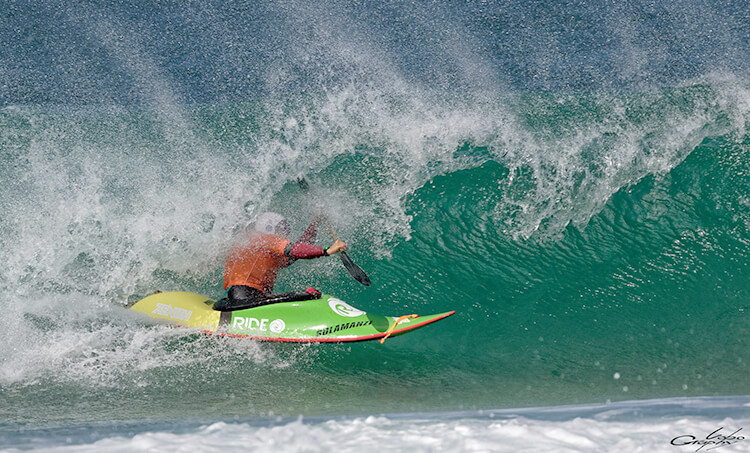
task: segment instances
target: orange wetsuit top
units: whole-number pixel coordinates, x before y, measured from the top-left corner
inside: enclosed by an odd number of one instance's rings
[[[224,289],[237,285],[249,286],[268,294],[272,292],[275,280],[279,270],[288,266],[297,259],[308,259],[326,255],[323,248],[301,242],[314,240],[316,233],[316,224],[313,222],[297,243],[293,243],[287,239],[274,235],[254,232],[246,243],[232,249],[227,259],[224,274]]]

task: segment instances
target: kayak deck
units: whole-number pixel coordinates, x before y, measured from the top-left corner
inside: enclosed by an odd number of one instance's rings
[[[425,316],[410,315],[399,317],[376,315],[362,311],[333,296],[323,294],[320,299],[291,302],[281,302],[253,308],[230,311],[217,311],[213,309],[214,300],[189,292],[163,292],[153,294],[135,303],[131,309],[156,319],[181,326],[197,328],[209,333],[267,341],[284,342],[352,342],[376,340],[404,334],[453,315],[455,311]]]

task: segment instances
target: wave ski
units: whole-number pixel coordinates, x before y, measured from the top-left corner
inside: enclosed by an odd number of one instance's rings
[[[208,333],[241,337],[267,341],[290,342],[350,342],[378,340],[382,343],[386,338],[403,334],[453,315],[455,311],[425,316],[411,315],[396,317],[377,315],[362,311],[331,295],[322,295],[319,299],[278,303],[231,311],[219,311],[213,309],[215,301],[195,293],[185,292],[159,292],[151,295],[135,303],[130,309],[169,323],[187,327],[199,328]]]

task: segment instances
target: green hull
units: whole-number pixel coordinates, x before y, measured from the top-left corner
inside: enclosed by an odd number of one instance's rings
[[[212,310],[215,301],[194,293],[184,292],[164,292],[151,295],[134,304],[130,309],[169,323],[201,329],[206,332],[269,341],[296,342],[349,342],[374,340],[403,334],[452,315],[454,311],[433,315],[404,318],[376,315],[359,310],[330,295],[323,295],[320,299],[295,302],[283,302],[247,309],[225,312]]]

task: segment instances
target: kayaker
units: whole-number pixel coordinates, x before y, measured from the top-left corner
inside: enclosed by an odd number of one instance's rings
[[[312,245],[317,235],[317,226],[321,219],[316,217],[296,243],[287,239],[292,230],[289,222],[280,214],[273,212],[264,212],[257,219],[253,232],[246,242],[232,249],[227,259],[224,274],[224,289],[227,290],[226,297],[216,302],[213,308],[223,311],[253,307],[273,302],[317,298],[320,294],[310,287],[307,293],[295,293],[272,294],[273,286],[279,270],[288,266],[298,259],[312,259],[336,254],[346,250],[346,244],[338,239],[328,248]]]

